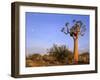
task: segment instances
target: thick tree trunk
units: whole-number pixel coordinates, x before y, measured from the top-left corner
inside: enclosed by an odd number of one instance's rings
[[[78,62],[78,38],[76,39],[74,39],[74,64],[77,64]]]

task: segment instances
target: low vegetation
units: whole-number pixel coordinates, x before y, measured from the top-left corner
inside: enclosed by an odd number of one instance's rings
[[[53,46],[53,47],[48,50],[48,54],[40,55],[42,54],[36,54],[38,53],[34,54],[30,55],[31,56],[26,57],[26,67],[33,67],[46,66],[50,66],[65,65],[74,65],[73,60],[73,54],[69,49],[68,51],[68,47],[67,49],[65,45],[60,46],[54,45]],[[79,55],[79,60],[78,64],[89,64],[89,54],[90,53],[86,52]]]

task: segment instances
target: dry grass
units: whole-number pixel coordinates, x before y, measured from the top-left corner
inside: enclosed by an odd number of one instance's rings
[[[39,55],[41,54],[35,54],[31,55],[26,58],[26,67],[34,67],[47,66],[51,66],[66,65],[74,65],[73,60],[73,56],[72,52],[67,49],[66,46],[59,46],[55,45],[49,50],[49,54]],[[87,52],[79,55],[79,60],[78,64],[89,64],[89,53]]]

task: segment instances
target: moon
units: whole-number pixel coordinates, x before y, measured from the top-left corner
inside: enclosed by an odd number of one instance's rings
[[[32,29],[32,32],[34,32],[34,29]]]

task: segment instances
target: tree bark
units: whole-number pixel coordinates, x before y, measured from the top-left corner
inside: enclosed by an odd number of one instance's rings
[[[77,64],[78,62],[78,38],[74,39],[74,64]]]

